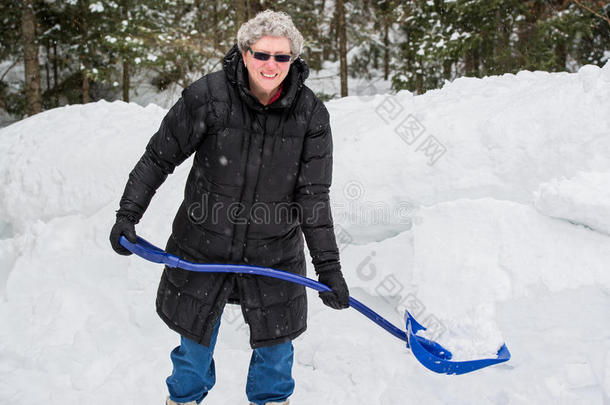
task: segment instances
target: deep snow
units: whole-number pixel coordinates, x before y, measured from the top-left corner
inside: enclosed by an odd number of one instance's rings
[[[490,354],[505,340],[513,355],[511,362],[464,376],[435,375],[419,365],[403,344],[352,310],[331,311],[311,291],[308,332],[296,340],[294,404],[448,404],[569,403],[610,404],[610,195],[610,63],[602,69],[587,65],[574,74],[530,72],[479,79],[462,78],[418,97],[408,93],[354,96],[326,103],[331,115],[335,148],[334,180],[331,195],[343,267],[352,295],[401,326],[404,309],[409,308],[440,342],[452,349],[460,359]],[[162,404],[165,397],[164,379],[170,372],[169,352],[179,340],[154,314],[154,301],[160,268],[135,257],[120,257],[110,250],[108,235],[127,176],[166,111],[159,106],[100,102],[50,110],[0,130],[0,297],[0,402],[20,404]],[[217,384],[206,402],[212,404],[246,403],[244,388],[249,357],[248,334],[237,307],[229,306],[224,315],[216,354]],[[157,193],[137,231],[152,242],[163,245],[182,195],[190,160],[178,168]]]

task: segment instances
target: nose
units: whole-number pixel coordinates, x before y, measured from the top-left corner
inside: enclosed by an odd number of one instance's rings
[[[277,65],[277,61],[276,63],[274,57],[270,57],[267,61],[264,62],[265,66],[269,68],[275,68]]]

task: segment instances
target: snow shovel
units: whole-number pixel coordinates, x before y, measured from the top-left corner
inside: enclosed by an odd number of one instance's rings
[[[394,336],[403,341],[422,365],[434,372],[444,374],[463,374],[496,364],[508,361],[511,356],[509,351],[504,343],[498,351],[496,357],[491,358],[463,361],[451,361],[452,353],[436,342],[417,335],[418,331],[427,329],[419,324],[409,312],[405,310],[406,332],[400,329],[354,298],[349,297],[349,305]],[[314,280],[295,274],[270,268],[248,265],[222,264],[202,264],[189,262],[172,255],[153,245],[141,237],[137,237],[137,243],[131,243],[122,235],[120,241],[122,246],[139,256],[151,262],[164,264],[171,268],[180,268],[186,270],[199,272],[240,273],[268,276],[303,285],[320,292],[331,291],[329,287]]]

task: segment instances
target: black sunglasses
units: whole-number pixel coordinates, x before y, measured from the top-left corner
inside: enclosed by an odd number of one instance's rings
[[[267,61],[270,57],[274,57],[275,61],[279,63],[285,63],[290,61],[291,59],[291,55],[289,54],[280,54],[272,55],[267,53],[254,51],[250,48],[249,49],[249,50],[255,59],[263,61]]]

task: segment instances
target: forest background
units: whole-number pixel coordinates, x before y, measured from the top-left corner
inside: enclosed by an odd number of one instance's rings
[[[144,81],[161,91],[173,85],[185,87],[203,75],[221,68],[222,58],[235,42],[237,30],[242,23],[264,9],[289,12],[305,39],[303,56],[313,71],[320,70],[328,62],[336,62],[340,91],[336,94],[317,93],[324,100],[348,96],[348,80],[370,81],[381,80],[391,81],[393,91],[406,89],[419,95],[462,76],[478,77],[515,73],[521,70],[576,71],[585,64],[604,65],[610,57],[610,2],[595,0],[324,0],[100,0],[3,0],[0,4],[0,113],[12,121],[49,109],[69,104],[86,103],[103,99],[129,101],[131,91]]]

